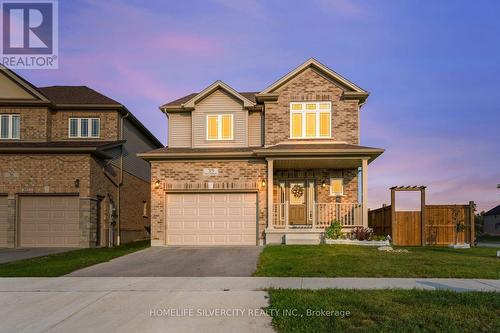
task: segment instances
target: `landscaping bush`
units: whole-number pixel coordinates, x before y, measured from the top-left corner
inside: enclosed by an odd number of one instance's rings
[[[340,239],[343,235],[342,230],[342,226],[340,222],[336,220],[333,220],[331,224],[326,228],[325,233],[326,238],[331,239]]]
[[[367,240],[371,240],[373,235],[373,229],[369,228],[360,227],[356,227],[353,231],[352,234],[354,238],[354,239],[362,241]]]
[[[379,241],[383,241],[387,240],[387,237],[382,235],[373,235],[370,240]]]

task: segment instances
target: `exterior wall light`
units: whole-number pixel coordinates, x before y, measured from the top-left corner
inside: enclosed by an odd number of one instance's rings
[[[321,185],[323,189],[324,188],[326,187],[326,183],[325,180],[323,180]]]
[[[160,180],[156,180],[154,183],[154,187],[155,189],[159,189],[161,184]]]
[[[80,187],[80,180],[79,179],[75,179],[74,184],[75,187],[78,188]]]
[[[264,180],[262,180],[261,185],[262,187],[266,187],[266,181]]]

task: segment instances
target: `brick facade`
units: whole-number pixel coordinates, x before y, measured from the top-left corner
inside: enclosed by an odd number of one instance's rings
[[[151,161],[152,175],[152,183],[159,179],[163,185],[170,183],[195,184],[213,182],[216,188],[218,183],[249,183],[258,184],[265,180],[267,175],[267,168],[265,160],[230,160],[226,161],[188,161],[184,162],[162,161]],[[166,192],[164,188],[156,189],[152,188],[151,222],[152,242],[158,245],[165,245],[165,198]],[[258,190],[258,232],[260,240],[264,238],[264,232],[266,225],[266,205],[267,192],[265,188],[259,187]],[[219,168],[219,176],[203,176],[203,168]]]
[[[332,136],[331,140],[355,144],[359,143],[359,127],[358,118],[359,112],[358,101],[352,100],[342,100],[343,89],[313,69],[309,68],[292,79],[284,85],[276,90],[279,95],[277,102],[270,102],[265,104],[265,145],[267,146],[287,141],[294,141],[294,139],[290,139],[290,102],[316,101],[331,101],[332,105],[332,115],[331,124]]]
[[[51,120],[51,141],[70,140],[75,140],[69,138],[69,118],[76,117],[100,118],[100,136],[97,140],[117,140],[119,137],[119,115],[117,111],[95,111],[61,110],[52,113]]]
[[[322,169],[300,170],[282,170],[274,172],[274,192],[273,201],[278,203],[279,183],[281,181],[297,180],[306,179],[310,179],[315,181],[315,190],[316,202],[321,203],[358,203],[358,171],[355,169]],[[334,196],[330,195],[330,178],[343,178],[343,196]],[[325,187],[321,186],[323,181],[325,182]]]
[[[50,135],[50,125],[51,117],[48,108],[40,107],[0,107],[0,114],[20,114],[20,140],[36,142],[44,142],[49,141]]]
[[[7,238],[9,247],[16,247],[16,236],[17,224],[16,203],[19,199],[19,195],[28,194],[38,194],[79,195],[80,201],[79,215],[80,225],[80,247],[107,246],[110,218],[109,205],[110,201],[117,202],[117,187],[104,175],[102,162],[88,154],[1,154],[0,159],[0,193],[8,196],[9,212]],[[143,202],[146,201],[148,208],[150,204],[149,183],[125,172],[121,190],[121,242],[127,242],[147,238],[145,228],[150,222],[149,217],[143,217]],[[119,172],[118,168],[110,167],[114,169],[110,173],[114,179],[119,180]],[[99,224],[100,230],[100,241],[97,245],[97,230]],[[100,205],[100,216],[98,216],[98,205]],[[78,187],[74,184],[77,179],[79,182]]]

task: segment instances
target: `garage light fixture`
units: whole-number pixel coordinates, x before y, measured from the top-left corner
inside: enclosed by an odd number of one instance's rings
[[[154,183],[154,187],[155,189],[159,189],[161,184],[160,180],[156,180]]]
[[[80,180],[79,179],[75,179],[74,184],[75,187],[78,188],[80,187]]]
[[[262,180],[261,185],[262,187],[266,187],[266,181],[264,180]]]

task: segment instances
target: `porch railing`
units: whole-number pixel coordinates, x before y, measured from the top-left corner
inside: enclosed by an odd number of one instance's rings
[[[358,203],[314,203],[312,211],[312,223],[304,224],[311,228],[318,228],[323,229],[329,226],[333,220],[337,220],[345,227],[351,227],[362,226],[362,205]],[[289,224],[289,202],[277,203],[273,204],[273,216],[272,227],[278,229],[294,227]]]

